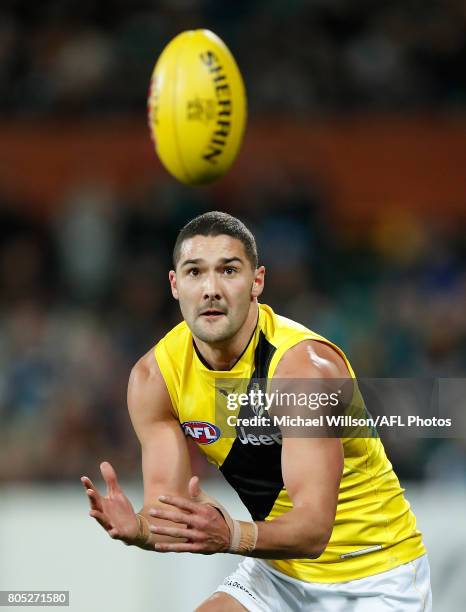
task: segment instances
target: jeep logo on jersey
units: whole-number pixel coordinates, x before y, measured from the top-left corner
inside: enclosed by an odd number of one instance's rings
[[[210,444],[216,441],[221,435],[220,429],[216,426],[208,422],[200,421],[190,421],[184,422],[181,425],[186,436],[189,436],[195,440],[199,444]]]

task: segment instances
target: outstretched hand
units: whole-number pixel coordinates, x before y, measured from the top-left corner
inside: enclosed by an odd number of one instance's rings
[[[100,466],[102,476],[107,486],[107,495],[103,496],[89,478],[84,476],[80,479],[86,491],[90,504],[90,516],[94,518],[107,532],[112,538],[122,540],[130,544],[136,538],[138,531],[138,522],[132,505],[119,485],[115,471],[109,462],[103,462]]]
[[[150,525],[151,533],[179,538],[185,538],[184,542],[169,543],[159,542],[154,545],[155,550],[159,552],[186,552],[202,554],[213,554],[219,552],[225,552],[229,549],[230,541],[230,530],[221,513],[215,507],[195,500],[201,496],[201,491],[198,477],[194,476],[190,481],[188,487],[190,499],[175,495],[163,495],[158,498],[166,507],[151,508],[148,513],[155,518],[165,519],[176,524],[172,526],[160,525]]]

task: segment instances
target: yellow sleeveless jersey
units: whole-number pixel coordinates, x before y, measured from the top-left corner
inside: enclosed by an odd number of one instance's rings
[[[211,370],[196,353],[191,332],[184,321],[172,329],[155,347],[155,355],[172,401],[174,411],[186,435],[192,437],[209,461],[215,464],[236,491],[254,520],[271,520],[292,509],[292,502],[284,486],[281,470],[281,440],[277,437],[264,443],[250,443],[239,435],[222,435],[216,397],[219,391],[216,382],[271,378],[283,354],[294,345],[306,339],[318,340],[333,347],[344,358],[352,377],[353,371],[344,353],[329,341],[299,324],[275,314],[271,308],[261,304],[256,329],[241,357],[230,371]],[[302,581],[328,583],[349,581],[383,572],[421,556],[426,552],[412,512],[379,438],[343,438],[344,468],[341,480],[333,532],[324,553],[317,559],[298,559],[269,561],[275,569]]]

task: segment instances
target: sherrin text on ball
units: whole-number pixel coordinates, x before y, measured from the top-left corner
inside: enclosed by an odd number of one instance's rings
[[[148,101],[149,126],[158,156],[167,170],[181,182],[191,185],[200,185],[214,181],[226,173],[236,158],[240,148],[245,127],[247,112],[245,89],[241,75],[234,58],[222,40],[209,30],[201,29],[182,32],[165,47],[156,64],[151,79]]]

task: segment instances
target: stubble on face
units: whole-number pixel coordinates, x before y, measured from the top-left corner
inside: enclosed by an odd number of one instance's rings
[[[247,319],[252,301],[251,292],[254,276],[253,272],[245,254],[244,247],[240,240],[225,235],[218,236],[196,236],[184,242],[181,249],[179,263],[177,267],[177,286],[181,312],[193,335],[200,340],[212,346],[218,346],[227,343],[239,332]]]

